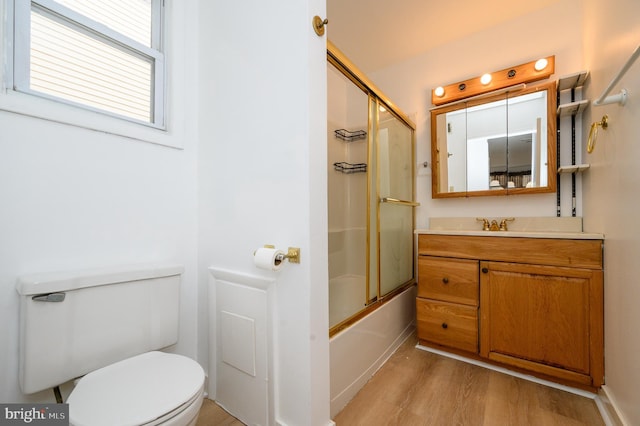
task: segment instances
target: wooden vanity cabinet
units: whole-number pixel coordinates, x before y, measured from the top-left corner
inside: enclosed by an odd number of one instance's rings
[[[419,239],[417,317],[418,337],[422,344],[449,347],[456,351],[467,351],[471,357],[475,357],[565,383],[590,388],[597,388],[603,384],[603,295],[602,240],[550,239],[420,234]]]

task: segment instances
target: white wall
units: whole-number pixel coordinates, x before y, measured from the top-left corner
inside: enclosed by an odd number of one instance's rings
[[[257,0],[241,2],[202,1],[199,19],[201,30],[200,73],[203,77],[198,89],[201,95],[199,107],[201,141],[199,154],[200,244],[200,273],[203,280],[206,273],[205,266],[215,266],[238,272],[271,277],[272,272],[255,269],[252,252],[266,243],[280,248],[301,247],[301,264],[287,265],[276,276],[275,343],[273,348],[276,388],[275,412],[278,423],[292,425],[319,425],[329,423],[329,396],[327,236],[326,69],[326,39],[315,36],[311,23],[314,15],[324,16],[325,4],[323,0],[265,2]]]
[[[311,24],[313,15],[325,15],[324,0],[286,1],[274,5],[252,0],[249,4],[192,0],[168,3],[170,46],[167,50],[170,124],[164,140],[182,150],[0,111],[0,317],[0,401],[26,401],[18,388],[18,298],[14,288],[18,275],[43,271],[164,260],[183,263],[186,268],[182,289],[181,336],[175,351],[194,357],[206,365],[208,357],[207,266],[215,265],[253,273],[252,250],[266,243],[301,247],[302,263],[283,270],[277,284],[277,340],[274,349],[277,381],[276,412],[282,425],[324,424],[329,422],[327,275],[326,158],[326,39],[315,36]],[[52,401],[53,393],[38,394],[31,400]]]
[[[538,11],[434,49],[407,61],[373,73],[368,77],[407,114],[416,114],[417,161],[420,166],[425,161],[430,161],[430,126],[431,90],[436,87],[478,76],[490,70],[498,70],[550,55],[556,55],[556,69],[554,78],[580,71],[582,66],[582,0],[564,0]],[[417,228],[428,227],[428,217],[451,216],[554,216],[556,212],[556,194],[546,194],[500,197],[480,197],[431,200],[431,170],[418,166],[417,199],[422,205],[417,210]],[[570,214],[570,210],[565,210],[563,214]]]
[[[172,58],[169,73],[170,121],[166,141],[184,148],[177,149],[47,121],[0,110],[0,286],[0,402],[54,401],[53,392],[43,392],[29,397],[21,394],[17,381],[18,361],[18,296],[15,290],[16,278],[22,274],[154,261],[178,262],[185,265],[181,297],[181,319],[180,340],[174,351],[195,357],[198,343],[195,304],[197,299],[196,248],[196,180],[197,126],[195,110],[197,77],[195,70],[196,27],[190,24],[196,14],[194,1],[188,1],[175,8],[168,2],[171,35],[166,57]]]
[[[640,61],[637,61],[618,85],[614,87],[612,94],[618,93],[622,87],[628,89],[630,97],[626,106],[610,105],[589,108],[585,115],[583,134],[588,135],[590,123],[601,119],[604,114],[608,114],[610,126],[606,131],[600,130],[595,150],[592,154],[583,153],[583,157],[592,167],[585,173],[584,188],[585,231],[605,233],[605,388],[609,397],[617,406],[627,425],[640,424],[640,394],[637,387],[640,382],[640,365],[636,359],[640,350],[640,335],[637,330],[640,319],[640,288],[638,281],[640,266],[637,257],[640,253],[640,225],[637,218],[640,205],[638,197],[640,146],[638,142],[638,118],[640,114]],[[587,97],[593,100],[599,97],[631,54],[640,44],[640,4],[635,0],[587,0],[585,4],[584,39],[585,69],[590,70],[591,75],[587,90]]]

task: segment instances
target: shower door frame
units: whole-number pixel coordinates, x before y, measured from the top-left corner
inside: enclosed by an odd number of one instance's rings
[[[366,303],[365,307],[353,315],[330,328],[329,333],[330,337],[347,328],[353,323],[366,316],[416,283],[416,250],[414,237],[412,257],[412,278],[406,282],[401,284],[386,294],[381,295],[380,228],[380,223],[379,170],[379,157],[377,140],[379,129],[379,106],[382,106],[411,130],[411,152],[412,198],[416,199],[415,171],[416,127],[412,120],[405,114],[386,96],[333,44],[327,39],[327,61],[368,95],[369,106],[368,113],[368,164],[372,164],[372,158],[376,157],[376,170],[372,171],[370,167],[367,173],[367,181],[366,280]],[[371,251],[371,207],[375,198],[376,218],[376,259],[377,271],[376,294],[372,296],[370,291]],[[375,172],[376,187],[372,189],[372,180],[369,173]],[[415,229],[415,208],[413,208],[412,219],[412,229]],[[372,147],[377,150],[374,154]]]

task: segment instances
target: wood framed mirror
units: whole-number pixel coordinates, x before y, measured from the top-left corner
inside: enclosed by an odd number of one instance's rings
[[[432,198],[442,198],[547,193],[556,191],[556,84],[553,82],[522,89],[523,85],[506,90],[499,94],[449,104],[431,110]]]

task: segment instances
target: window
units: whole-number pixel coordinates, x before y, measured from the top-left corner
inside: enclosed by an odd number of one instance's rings
[[[14,54],[12,68],[9,73],[11,86],[14,90],[55,100],[158,127],[164,127],[164,56],[162,52],[162,0],[14,0]]]

